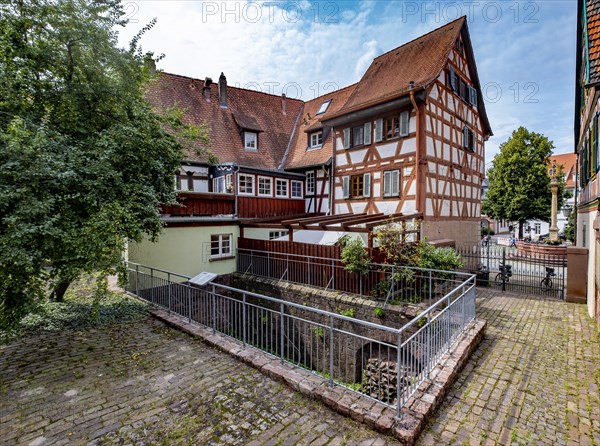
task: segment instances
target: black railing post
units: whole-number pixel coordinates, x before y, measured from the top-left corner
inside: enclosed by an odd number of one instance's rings
[[[504,245],[502,253],[503,268],[503,271],[501,271],[502,285],[502,292],[506,291],[507,268],[506,263],[506,248]]]

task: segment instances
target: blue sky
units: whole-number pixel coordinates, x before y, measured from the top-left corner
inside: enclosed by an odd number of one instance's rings
[[[501,143],[507,140],[514,129],[521,125],[549,137],[555,144],[555,153],[573,152],[574,82],[577,8],[575,0],[517,1],[409,1],[395,2],[373,1],[267,1],[255,2],[213,1],[136,0],[124,2],[128,14],[133,21],[120,35],[124,45],[140,28],[153,18],[158,18],[157,26],[142,39],[143,49],[167,56],[158,65],[164,71],[200,78],[210,77],[216,80],[221,72],[226,73],[228,84],[307,99],[358,81],[374,57],[438,27],[462,15],[466,14],[488,113],[494,134],[486,145],[486,163],[491,162]]]

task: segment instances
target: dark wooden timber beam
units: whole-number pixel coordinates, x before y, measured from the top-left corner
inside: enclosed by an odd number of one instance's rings
[[[387,218],[382,218],[381,221],[367,224],[366,227],[369,229],[389,223],[395,222],[410,221],[410,220],[422,218],[423,214],[421,213],[417,213],[409,215],[405,215],[401,214],[392,214],[385,217]]]
[[[349,215],[336,216],[339,218],[319,223],[318,225],[321,227],[324,227],[336,224],[352,221],[370,216],[365,214],[353,214]],[[376,215],[380,218],[385,214],[380,213],[378,214],[372,214],[371,216]]]

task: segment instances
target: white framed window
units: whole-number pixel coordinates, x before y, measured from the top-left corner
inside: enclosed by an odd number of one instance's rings
[[[224,193],[225,191],[225,177],[217,177],[212,180],[212,189],[214,193]]]
[[[534,225],[534,231],[536,235],[537,235],[541,234],[541,224],[540,222],[536,222]]]
[[[269,240],[271,240],[288,235],[288,231],[286,230],[283,230],[279,231],[270,231],[269,234]]]
[[[322,103],[318,111],[317,110],[317,115],[322,114],[326,112],[331,102],[331,98],[330,100],[327,100]]]
[[[257,133],[251,132],[246,132],[248,131],[244,132],[244,147],[246,151],[257,151],[258,149],[258,137]]]
[[[250,195],[254,195],[254,179],[255,179],[254,175],[240,174],[238,176],[238,193],[243,194]]]
[[[400,194],[400,170],[393,170],[391,171],[384,171],[383,176],[383,197],[398,197]]]
[[[312,171],[306,173],[306,193],[307,195],[311,195],[315,193],[315,175],[314,171]]]
[[[277,197],[288,197],[288,180],[282,179],[276,179],[276,188],[275,192]]]
[[[211,253],[210,257],[213,258],[228,257],[232,255],[232,242],[233,234],[211,234]]]
[[[291,182],[291,197],[294,198],[303,198],[303,186],[301,181],[293,180]]]
[[[225,183],[226,191],[230,193],[234,192],[233,191],[233,174],[227,174],[225,177]]]
[[[258,179],[258,195],[261,196],[272,196],[272,178],[259,176]]]
[[[322,131],[318,131],[310,134],[310,148],[319,148],[322,146],[323,142],[323,133]]]

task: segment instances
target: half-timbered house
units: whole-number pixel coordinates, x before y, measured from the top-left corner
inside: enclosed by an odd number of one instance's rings
[[[593,0],[578,0],[577,55],[574,125],[575,133],[575,152],[577,153],[579,170],[578,179],[580,190],[577,197],[577,226],[576,245],[589,250],[589,257],[587,275],[587,299],[589,314],[597,319],[600,327],[600,212],[600,178],[598,174],[600,170],[600,158],[598,148],[598,140],[600,108],[600,3]]]
[[[376,58],[358,83],[344,106],[323,123],[335,128],[335,184],[334,213],[365,213],[405,214],[420,213],[423,217],[423,235],[433,239],[448,238],[460,243],[475,243],[479,236],[481,187],[484,176],[484,143],[492,133],[485,109],[466,20],[462,18]]]
[[[223,73],[217,82],[161,73],[149,88],[148,99],[159,110],[181,108],[185,122],[206,126],[210,137],[209,148],[218,160],[207,158],[205,148],[199,144],[188,147],[184,164],[175,179],[180,204],[161,207],[166,230],[159,247],[146,243],[132,246],[130,254],[134,260],[166,266],[151,258],[169,258],[170,268],[190,275],[205,270],[230,273],[235,266],[233,260],[237,236],[270,240],[288,234],[290,241],[297,230],[354,231],[370,243],[372,239],[364,235],[382,222],[391,219],[422,219],[422,235],[432,240],[452,239],[458,244],[478,241],[482,181],[484,173],[484,142],[492,134],[485,110],[466,20],[461,18],[376,58],[358,83],[306,102],[250,90],[229,87]]]

